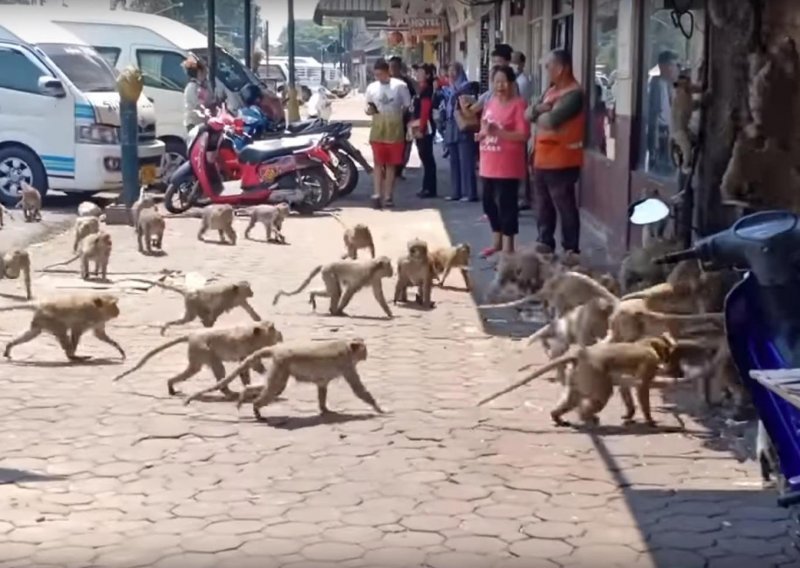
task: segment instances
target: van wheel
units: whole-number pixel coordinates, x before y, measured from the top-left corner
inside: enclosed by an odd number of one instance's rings
[[[181,166],[186,160],[187,149],[185,145],[182,141],[174,139],[167,139],[165,142],[165,152],[162,160],[161,169],[161,183],[165,189],[171,176],[177,168]]]
[[[34,153],[24,147],[16,146],[11,146],[0,149],[0,203],[6,206],[15,206],[19,200],[19,194],[23,182],[36,188],[44,199],[48,189],[46,172],[39,159]]]

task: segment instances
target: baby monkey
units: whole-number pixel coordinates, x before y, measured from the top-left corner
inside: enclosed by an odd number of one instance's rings
[[[371,258],[375,259],[375,248],[373,239],[369,227],[365,224],[359,223],[351,227],[346,225],[337,215],[331,215],[345,230],[343,236],[346,252],[341,259],[348,259],[356,260],[357,258],[359,249],[366,249],[370,251]]]
[[[17,279],[22,275],[26,293],[26,297],[29,301],[32,297],[31,284],[31,265],[30,256],[28,252],[22,249],[14,249],[7,252],[0,257],[0,278]]]
[[[290,207],[287,203],[282,203],[277,205],[259,205],[251,207],[246,210],[249,214],[249,222],[244,234],[245,238],[249,240],[252,229],[260,222],[265,228],[267,242],[273,242],[273,231],[275,235],[275,242],[286,244],[286,240],[282,232],[282,227],[283,221],[290,215]]]
[[[394,275],[390,259],[384,256],[376,259],[363,261],[349,260],[342,260],[323,265],[317,266],[297,289],[291,292],[279,291],[274,298],[272,305],[276,305],[282,296],[292,296],[301,293],[310,283],[313,278],[320,273],[325,286],[325,290],[314,290],[309,293],[309,302],[316,310],[316,297],[330,297],[329,314],[336,316],[346,315],[344,310],[357,292],[369,285],[372,289],[374,297],[389,318],[394,317],[385,299],[382,287],[382,278],[390,278]]]
[[[69,260],[51,265],[43,269],[46,271],[56,267],[69,265],[80,258],[81,264],[81,277],[85,280],[90,279],[90,271],[89,264],[91,260],[95,264],[94,277],[103,280],[107,280],[107,271],[112,249],[112,242],[111,235],[102,231],[97,233],[86,236],[80,241],[77,254]]]
[[[175,385],[185,381],[200,372],[204,366],[210,368],[218,382],[226,376],[223,362],[241,361],[255,351],[283,341],[283,336],[270,321],[261,323],[218,329],[204,330],[184,335],[168,341],[146,353],[136,365],[112,380],[117,381],[143,367],[152,357],[169,348],[183,343],[187,343],[187,367],[182,371],[167,381],[169,395],[176,395]],[[239,374],[243,385],[247,387],[250,383],[249,368],[244,368]],[[262,373],[266,372],[260,360],[255,360],[251,366],[256,371]],[[227,395],[231,395],[232,391],[226,386],[220,389]]]
[[[98,217],[90,216],[86,216],[84,217],[79,217],[76,221],[74,231],[75,233],[75,237],[73,245],[73,253],[77,253],[80,242],[89,235],[100,233],[100,221]]]
[[[26,222],[42,221],[41,211],[42,207],[42,197],[38,190],[27,183],[21,182],[20,199],[16,206],[22,209],[24,218]]]
[[[153,255],[153,247],[163,252],[163,238],[166,226],[165,220],[156,207],[149,207],[138,212],[137,219],[136,230],[139,252],[144,254]]]
[[[125,352],[117,342],[108,336],[105,327],[109,321],[119,316],[118,298],[108,294],[96,294],[92,295],[71,295],[35,304],[27,304],[0,308],[0,312],[20,310],[34,311],[30,329],[8,343],[4,351],[4,357],[10,358],[12,349],[16,346],[29,342],[46,331],[57,339],[68,359],[73,362],[89,359],[90,357],[76,355],[76,349],[83,334],[89,330],[100,340],[114,347],[124,360]]]
[[[469,244],[463,243],[451,247],[447,247],[436,249],[430,254],[430,258],[434,273],[437,277],[439,286],[443,286],[446,279],[450,272],[454,268],[459,268],[465,283],[467,291],[471,291],[471,285],[468,273],[471,250]]]
[[[408,254],[398,260],[398,277],[395,289],[394,300],[395,304],[399,302],[408,303],[407,288],[415,285],[418,289],[416,297],[416,303],[426,308],[434,307],[431,297],[434,269],[428,253],[428,247],[426,242],[420,239],[414,239],[408,242]]]
[[[181,294],[184,299],[184,315],[179,319],[165,323],[161,329],[161,335],[164,335],[168,328],[175,325],[181,325],[189,323],[195,319],[200,319],[203,326],[208,328],[212,327],[220,316],[238,307],[244,309],[253,320],[258,322],[262,319],[249,303],[248,300],[254,296],[250,283],[246,281],[240,281],[236,283],[220,283],[207,285],[197,290],[188,290],[181,287],[160,282],[136,278],[135,280],[151,284]]]
[[[237,236],[233,226],[234,214],[234,210],[232,206],[225,204],[214,204],[208,206],[201,211],[201,225],[197,236],[198,240],[203,241],[205,233],[209,230],[214,230],[218,231],[220,240],[223,244],[230,241],[230,244],[235,245],[237,241]]]
[[[313,341],[286,343],[260,349],[252,354],[222,380],[212,387],[194,394],[185,400],[187,404],[203,395],[225,387],[243,370],[252,367],[253,363],[264,358],[271,358],[272,362],[263,387],[248,386],[241,393],[237,407],[241,407],[244,401],[257,392],[257,397],[253,403],[253,411],[256,419],[263,420],[260,408],[274,402],[283,393],[291,375],[299,382],[311,383],[317,386],[319,410],[322,415],[331,413],[326,404],[328,384],[333,380],[341,376],[345,379],[355,395],[374,409],[379,415],[384,412],[363,384],[355,366],[367,358],[367,347],[362,339],[347,340]]]

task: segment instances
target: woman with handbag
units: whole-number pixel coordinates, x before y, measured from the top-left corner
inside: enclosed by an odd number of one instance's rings
[[[443,116],[444,131],[443,136],[450,162],[452,193],[448,200],[478,201],[477,184],[475,166],[477,158],[477,147],[475,135],[479,128],[479,123],[476,118],[462,110],[460,101],[462,97],[477,97],[478,84],[469,82],[461,64],[455,61],[450,66],[448,73],[450,85],[444,91],[444,107]]]

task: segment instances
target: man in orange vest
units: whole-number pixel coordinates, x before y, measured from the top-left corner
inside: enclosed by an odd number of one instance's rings
[[[566,50],[556,49],[549,54],[545,64],[550,86],[538,102],[528,109],[529,117],[536,125],[533,156],[534,180],[539,233],[537,251],[551,253],[555,251],[554,235],[558,216],[562,229],[562,246],[567,256],[579,254],[580,217],[576,197],[576,184],[579,178],[584,155],[583,145],[586,123],[583,91],[573,74],[571,55]]]

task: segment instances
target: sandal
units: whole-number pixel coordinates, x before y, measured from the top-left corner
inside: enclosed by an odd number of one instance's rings
[[[485,247],[481,252],[481,257],[485,259],[489,258],[498,252],[498,249],[494,247]]]
[[[373,196],[371,199],[372,205],[374,209],[378,210],[382,209],[382,202],[380,197]]]
[[[394,207],[394,202],[392,198],[385,200],[385,207],[390,208]]]

